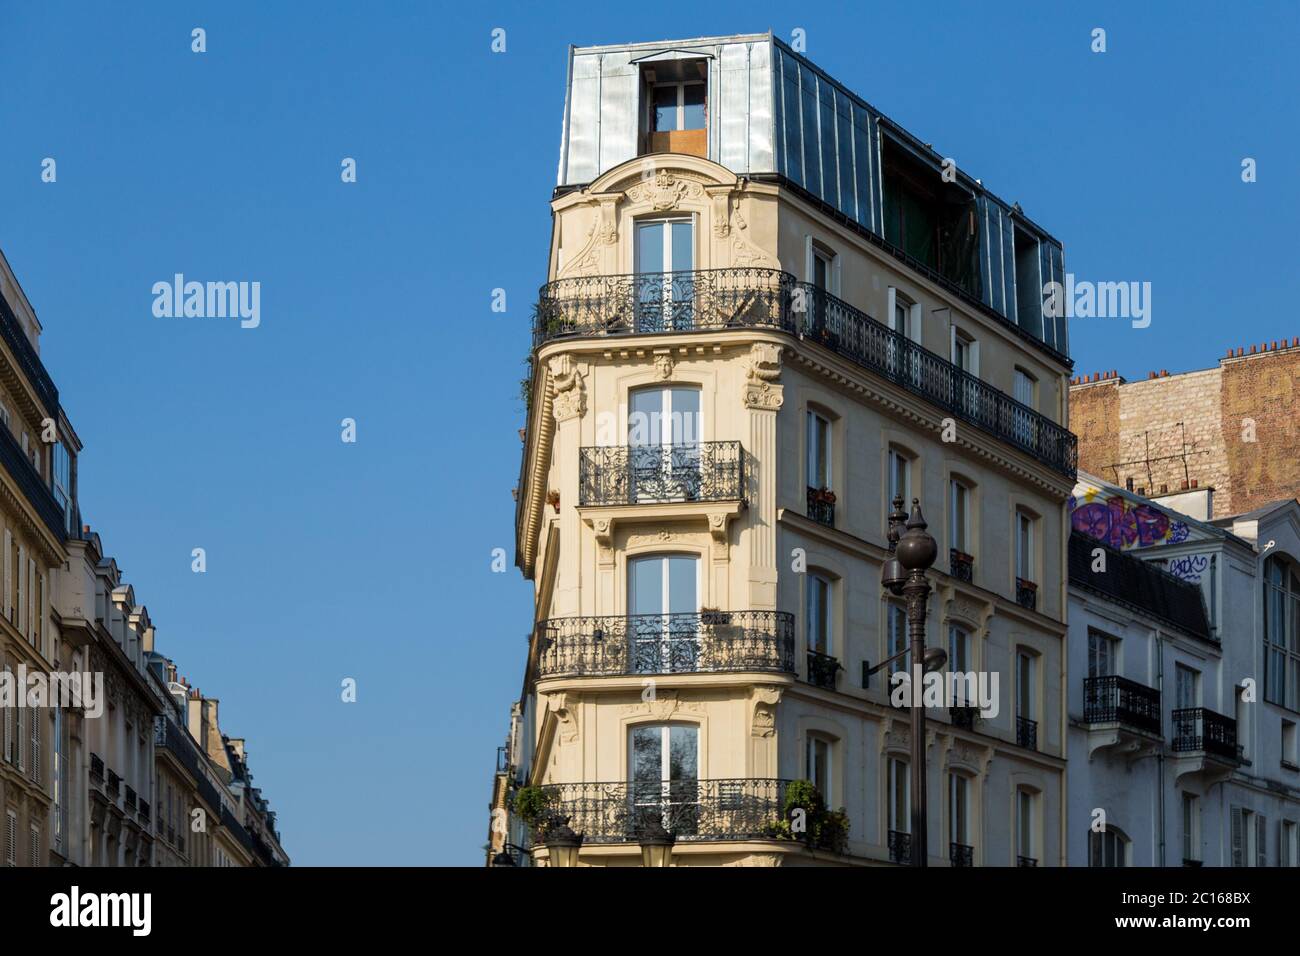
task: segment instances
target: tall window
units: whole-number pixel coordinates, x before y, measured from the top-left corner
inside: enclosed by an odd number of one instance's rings
[[[1175,709],[1185,709],[1197,707],[1199,695],[1199,672],[1182,664],[1175,664]]]
[[[638,330],[648,332],[694,328],[693,305],[694,281],[690,272],[694,267],[693,244],[693,221],[688,219],[638,221],[635,232],[636,296],[636,321]]]
[[[1025,581],[1036,582],[1034,537],[1035,519],[1030,513],[1022,509],[1017,509],[1015,522],[1016,530],[1016,577]]]
[[[969,820],[970,815],[969,798],[969,779],[960,774],[949,773],[949,834],[950,842],[966,846],[971,846]]]
[[[829,806],[831,800],[831,758],[832,746],[829,740],[819,735],[809,734],[807,740],[806,766],[807,778],[813,784]]]
[[[628,636],[632,644],[633,664],[637,673],[660,673],[689,672],[695,670],[699,651],[699,631],[693,616],[698,610],[698,558],[692,555],[652,555],[633,558],[628,561]]]
[[[1265,563],[1265,696],[1267,701],[1296,710],[1300,710],[1300,573],[1295,566],[1288,563],[1279,556],[1272,556]]]
[[[889,805],[888,803],[889,830],[905,833],[911,833],[910,780],[910,766],[907,760],[895,757],[890,757],[888,765]]]
[[[832,646],[832,607],[831,603],[832,585],[830,580],[817,572],[806,575],[807,587],[807,635],[808,649],[823,654],[830,654]]]
[[[1193,862],[1200,862],[1201,858],[1200,823],[1200,811],[1198,799],[1195,795],[1182,791],[1183,860]]]
[[[890,503],[896,497],[902,496],[905,509],[910,509],[911,491],[911,460],[907,454],[901,450],[891,446],[888,452],[888,494]]]
[[[1267,866],[1267,818],[1263,815],[1239,806],[1232,806],[1230,811],[1231,827],[1231,865],[1235,867]]]
[[[1127,854],[1128,840],[1119,831],[1111,826],[1100,832],[1089,830],[1089,867],[1123,867],[1127,865]]]
[[[952,625],[949,629],[949,650],[948,671],[953,672],[966,672],[972,669],[970,655],[970,635],[962,626]]]
[[[807,411],[807,487],[817,489],[829,489],[831,485],[831,424],[825,417],[814,411]]]
[[[689,824],[691,807],[698,803],[698,729],[695,725],[675,724],[656,724],[635,726],[630,732],[629,750],[630,764],[629,771],[633,802],[640,822],[648,815],[652,818],[658,813],[662,815],[662,825],[670,830],[675,825]]]
[[[1029,720],[1036,720],[1034,685],[1035,685],[1035,656],[1027,651],[1018,651],[1017,656],[1017,717]]]
[[[1280,827],[1279,856],[1279,865],[1285,867],[1295,867],[1299,865],[1297,857],[1297,824],[1293,821],[1283,820]]]
[[[1116,673],[1116,660],[1118,641],[1114,638],[1101,632],[1090,629],[1088,636],[1088,677],[1100,677],[1111,676]]]
[[[59,441],[54,444],[52,454],[53,493],[57,502],[64,513],[66,531],[70,533],[74,530],[73,526],[74,516],[70,507],[72,498],[71,459],[63,441]]]
[[[52,810],[53,846],[54,850],[62,855],[65,851],[64,842],[66,830],[67,801],[69,797],[67,790],[67,755],[64,740],[64,710],[56,705],[54,712],[53,749],[54,771],[52,785],[53,806]]]
[[[965,553],[970,553],[970,510],[971,492],[967,485],[954,477],[950,482],[949,509],[949,523],[951,547]]]
[[[1032,409],[1036,408],[1035,393],[1036,380],[1024,370],[1016,368],[1014,372],[1013,396],[1016,400]]]
[[[629,453],[629,492],[633,501],[668,500],[691,500],[698,497],[700,478],[700,444],[702,437],[701,393],[698,388],[674,386],[633,390],[629,396],[628,435]]]
[[[1016,800],[1016,817],[1017,855],[1024,860],[1031,860],[1037,863],[1036,815],[1036,801],[1034,792],[1022,789],[1017,791]]]

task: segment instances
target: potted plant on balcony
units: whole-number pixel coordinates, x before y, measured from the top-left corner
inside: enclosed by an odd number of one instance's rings
[[[767,827],[765,833],[773,838],[803,842],[812,849],[821,849],[841,854],[845,850],[850,824],[844,807],[831,812],[826,806],[824,799],[814,784],[807,780],[793,780],[786,788],[782,820]]]
[[[701,607],[700,612],[702,624],[712,626],[724,626],[731,624],[731,616],[730,612],[723,611],[713,607]]]
[[[513,809],[518,816],[537,836],[542,836],[553,827],[563,822],[557,810],[552,804],[551,794],[539,786],[529,785],[517,789],[513,797]]]
[[[836,496],[833,491],[827,488],[818,488],[813,490],[812,497],[815,503],[823,505],[833,506],[836,501]]]

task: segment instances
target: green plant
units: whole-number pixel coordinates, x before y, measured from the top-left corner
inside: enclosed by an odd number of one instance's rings
[[[550,794],[540,787],[533,785],[521,787],[514,795],[514,809],[516,814],[528,825],[535,828],[540,826],[548,819],[552,812]]]
[[[814,784],[807,780],[794,780],[787,785],[783,810],[783,819],[767,826],[764,833],[771,838],[802,842],[813,848],[842,853],[846,847],[850,823],[845,809],[827,810],[824,799]]]

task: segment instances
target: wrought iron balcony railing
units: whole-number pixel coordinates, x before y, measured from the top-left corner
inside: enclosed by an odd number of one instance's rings
[[[57,389],[34,348],[23,331],[16,315],[4,297],[0,295],[0,335],[13,353],[22,372],[31,384],[48,416],[57,418],[60,407]]]
[[[950,575],[957,580],[969,583],[973,582],[973,556],[952,547],[950,551]]]
[[[743,500],[745,496],[743,451],[738,440],[667,445],[582,447],[579,458],[579,505],[636,504],[640,503]]]
[[[1172,750],[1176,752],[1196,752],[1201,751],[1232,760],[1238,759],[1237,728],[1236,720],[1217,713],[1206,707],[1175,709],[1171,715],[1173,730]]]
[[[106,776],[106,783],[105,792],[115,803],[120,795],[121,779],[119,775],[108,769]]]
[[[912,843],[910,833],[890,830],[887,837],[889,856],[892,862],[902,864],[910,864]]]
[[[565,617],[539,623],[538,677],[731,672],[756,671],[794,673],[794,619],[788,612],[760,611],[708,611],[652,615]]]
[[[835,501],[835,496],[829,489],[821,488],[807,487],[806,516],[811,520],[829,527],[834,527]]]
[[[151,821],[151,809],[150,804],[146,801],[140,799],[138,807],[139,818],[147,827]]]
[[[1016,599],[1017,603],[1026,608],[1032,610],[1036,610],[1037,584],[1022,578],[1016,578]]]
[[[105,769],[103,760],[97,755],[91,752],[90,759],[89,775],[92,781],[98,781],[102,783],[104,777]]]
[[[1038,866],[1038,860],[1032,857],[1017,855],[1017,866],[1032,868]]]
[[[1037,750],[1037,722],[1031,719],[1017,716],[1016,721],[1016,741],[1019,746],[1033,750]]]
[[[807,681],[814,686],[834,690],[836,686],[836,676],[841,667],[840,663],[835,657],[809,649],[807,653]]]
[[[973,867],[973,846],[963,844],[956,842],[950,842],[950,864],[954,867]]]
[[[0,423],[0,465],[12,478],[42,521],[59,540],[66,540],[69,533],[64,509],[55,498],[48,482],[38,471],[7,425]],[[4,323],[0,322],[1,329]]]
[[[1015,446],[1067,477],[1075,478],[1077,467],[1077,439],[1070,431],[840,299],[779,269],[732,268],[683,272],[572,277],[556,280],[541,288],[534,330],[534,347],[564,336],[602,336],[756,328],[782,331],[818,343],[935,404],[938,408]]]
[[[555,784],[542,786],[548,816],[567,819],[570,828],[585,835],[585,844],[635,843],[646,828],[656,822],[682,842],[725,841],[775,838],[782,822],[787,779],[739,778],[642,782],[592,782]]]
[[[1160,694],[1157,690],[1119,676],[1098,676],[1084,679],[1084,721],[1091,724],[1114,722],[1157,735],[1161,734]]]
[[[124,789],[124,805],[127,810],[134,812],[137,808],[137,795],[133,788],[127,785]]]

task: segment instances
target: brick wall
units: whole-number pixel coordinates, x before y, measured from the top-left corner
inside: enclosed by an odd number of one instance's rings
[[[1257,347],[1252,355],[1239,348],[1215,368],[1174,375],[1165,372],[1131,383],[1112,374],[1075,380],[1070,390],[1070,426],[1079,435],[1080,469],[1121,485],[1132,478],[1133,488],[1151,496],[1180,489],[1184,481],[1215,489],[1214,517],[1244,512],[1273,501],[1300,495],[1300,339]],[[1253,437],[1247,419],[1254,424]]]

